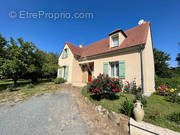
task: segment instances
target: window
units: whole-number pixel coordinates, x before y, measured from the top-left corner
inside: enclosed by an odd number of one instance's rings
[[[112,37],[112,47],[120,46],[119,45],[119,37],[117,35],[116,37]]]
[[[119,77],[119,63],[117,62],[112,62],[111,64],[110,62],[111,68],[111,77]]]
[[[67,56],[67,49],[68,48],[64,49],[64,58],[68,57]]]
[[[64,78],[65,78],[65,76],[66,66],[63,66],[62,68],[61,77]]]

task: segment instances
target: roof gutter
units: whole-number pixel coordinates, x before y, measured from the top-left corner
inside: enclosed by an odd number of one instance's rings
[[[93,59],[99,56],[105,55],[106,56],[108,54],[113,53],[119,51],[126,52],[130,51],[126,49],[134,49],[138,51],[140,45],[141,47],[143,45],[144,47],[144,44],[137,44],[137,45],[124,48],[121,48],[113,50],[106,52],[101,53],[92,55],[90,56],[81,57],[78,59],[83,60],[84,60],[85,57],[85,60],[89,59]]]
[[[142,94],[144,94],[144,77],[143,64],[143,57],[142,52],[144,48],[144,45],[146,44],[142,44],[141,46],[140,44],[140,58],[141,72],[141,82],[142,90]]]

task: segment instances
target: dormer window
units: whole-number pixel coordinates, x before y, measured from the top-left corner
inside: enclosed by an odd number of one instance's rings
[[[119,46],[119,36],[114,36],[116,37],[112,37],[112,47],[116,47]]]
[[[110,33],[109,36],[110,37],[109,44],[110,49],[111,48],[121,46],[121,44],[122,44],[124,40],[127,36],[123,31],[122,29],[117,29],[119,30],[116,30]]]

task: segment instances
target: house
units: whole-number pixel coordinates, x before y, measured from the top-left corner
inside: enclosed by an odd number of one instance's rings
[[[86,83],[96,77],[101,73],[107,74],[112,77],[116,77],[120,78],[124,81],[132,82],[135,79],[137,86],[142,86],[144,93],[151,93],[155,91],[155,87],[154,74],[155,74],[154,67],[153,49],[152,42],[151,29],[150,22],[144,22],[137,26],[132,28],[125,31],[121,29],[116,30],[108,34],[108,37],[86,46],[79,45],[79,47],[68,42],[66,42],[60,55],[58,63],[60,67],[57,75],[58,77],[62,77],[67,80],[67,83],[71,83],[75,85],[78,84],[82,84]]]

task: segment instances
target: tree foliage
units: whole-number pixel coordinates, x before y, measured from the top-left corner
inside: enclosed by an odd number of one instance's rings
[[[6,56],[7,58],[7,52],[6,47],[7,49],[7,43],[8,43],[4,37],[2,37],[1,33],[0,36],[0,66],[2,66],[2,65],[5,61]],[[1,70],[0,73],[1,75]]]
[[[18,79],[22,78],[31,79],[34,81],[37,81],[38,76],[42,78],[43,77],[55,77],[57,73],[58,63],[58,55],[53,53],[47,53],[43,51],[38,49],[32,42],[25,42],[22,38],[18,38],[17,41],[10,37],[10,41],[8,41],[0,35],[0,78],[9,78],[13,79],[14,83],[16,83]]]
[[[153,50],[154,54],[155,70],[156,75],[158,75],[158,76],[163,78],[168,77],[166,78],[171,77],[171,73],[168,67],[169,66],[168,61],[169,61],[171,60],[170,55],[166,53],[163,51],[159,50],[155,48]]]
[[[36,65],[35,53],[34,53],[37,49],[35,45],[33,43],[29,42],[24,42],[22,38],[17,39],[17,41],[16,41],[12,38],[10,38],[10,44],[7,44],[7,48],[6,48],[8,56],[7,54],[7,56],[4,63],[1,66],[1,77],[6,78],[12,78],[15,84],[18,79],[23,77],[25,75],[35,71],[36,69],[35,63]]]
[[[54,77],[53,78],[57,76],[58,62],[58,57],[59,57],[57,53],[51,53],[53,52],[47,53],[41,50],[37,53],[39,53],[39,61],[41,61],[41,67],[42,65],[41,72],[41,76],[46,78],[50,78]]]
[[[178,65],[180,68],[180,54],[179,52],[177,57],[176,58],[177,63],[178,61]],[[179,45],[180,47],[180,42]]]

